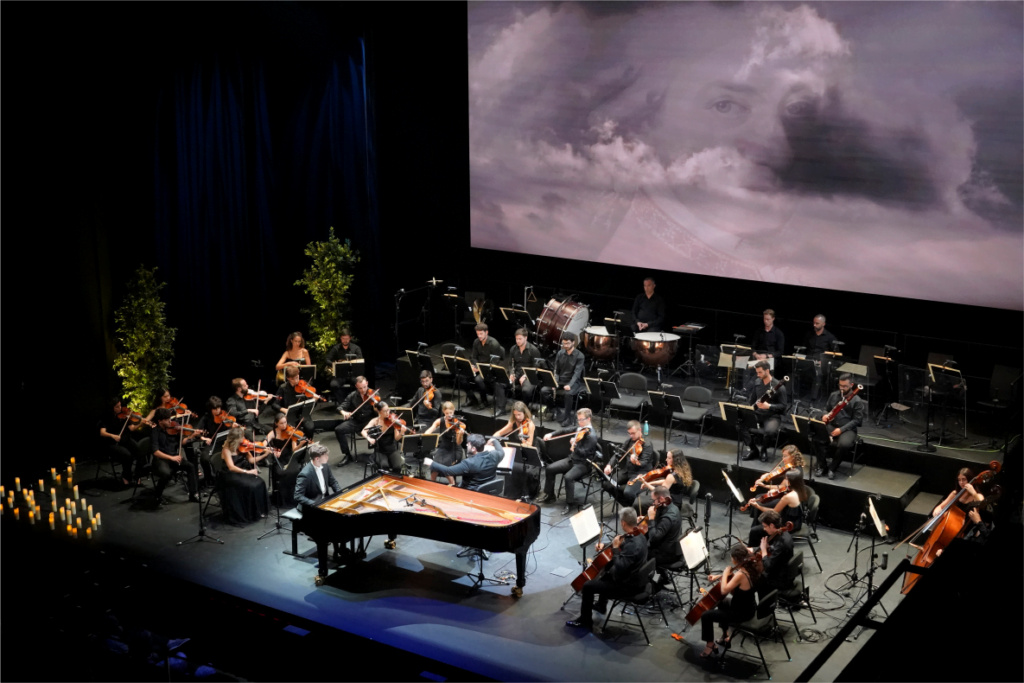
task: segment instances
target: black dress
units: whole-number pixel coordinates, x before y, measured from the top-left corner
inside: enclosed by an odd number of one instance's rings
[[[755,590],[752,586],[749,590],[734,589],[727,598],[721,602],[714,608],[706,612],[701,616],[702,638],[703,642],[710,642],[714,640],[714,624],[738,624],[753,618],[756,612],[755,595]]]
[[[451,466],[464,459],[464,451],[462,447],[456,443],[456,431],[453,429],[443,434],[439,439],[438,446],[431,454],[431,459],[445,466]],[[440,427],[446,426],[443,419]]]
[[[689,502],[689,492],[691,487],[684,485],[682,481],[677,480],[669,489],[669,494],[671,495],[673,502],[680,510],[682,515],[687,518],[693,517],[694,511]]]
[[[219,476],[221,484],[221,501],[224,517],[230,524],[243,525],[258,521],[268,513],[268,496],[266,484],[261,477],[232,471],[223,466],[222,461]],[[233,454],[232,459],[235,466],[244,469],[251,469],[252,465],[248,463],[245,455]]]

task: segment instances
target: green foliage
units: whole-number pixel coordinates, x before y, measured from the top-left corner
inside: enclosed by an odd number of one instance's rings
[[[310,316],[309,337],[307,345],[322,371],[324,367],[326,353],[339,339],[341,329],[348,326],[347,316],[349,312],[348,302],[349,293],[354,277],[353,272],[360,256],[347,239],[343,242],[336,237],[331,226],[328,240],[319,242],[311,242],[303,252],[312,259],[312,264],[294,284],[303,287],[313,300],[313,305],[302,310]]]
[[[173,344],[177,330],[167,326],[164,310],[166,304],[160,299],[159,291],[167,283],[157,282],[155,275],[157,268],[148,269],[140,265],[129,284],[123,303],[115,313],[117,355],[114,362],[114,368],[122,381],[123,393],[132,409],[147,414],[153,394],[159,387],[167,386],[172,379],[169,373],[173,353]]]

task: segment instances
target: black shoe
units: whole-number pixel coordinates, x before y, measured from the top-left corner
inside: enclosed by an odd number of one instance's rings
[[[760,455],[760,461],[765,462],[769,461],[766,453],[764,453]]]
[[[743,456],[742,459],[743,461],[758,460],[759,458],[758,454],[752,451]]]
[[[187,500],[191,503],[199,503],[201,502],[201,498],[199,494],[190,494]]]
[[[570,514],[571,514],[571,510],[572,504],[567,504],[563,509],[561,513],[562,516],[566,516]]]
[[[814,476],[819,477],[823,476],[824,472],[822,468],[819,466],[814,469]]]
[[[835,472],[831,471],[829,473],[828,471],[827,478],[830,480],[834,480],[835,478]]]
[[[348,464],[354,460],[349,454],[344,454],[342,458],[335,466],[340,468]]]
[[[587,621],[580,619],[575,620],[567,621],[566,626],[574,628],[579,628],[592,629],[593,625],[592,621]]]
[[[574,423],[575,422],[571,419],[566,419],[560,422],[561,427],[571,427]]]
[[[533,502],[538,505],[546,502],[552,498],[545,492],[539,495]]]

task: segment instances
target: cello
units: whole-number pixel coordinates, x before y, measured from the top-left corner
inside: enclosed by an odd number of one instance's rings
[[[912,561],[914,567],[929,568],[951,541],[959,536],[965,525],[967,518],[967,513],[955,504],[967,489],[962,487],[941,512],[894,547],[893,551],[920,534],[929,534]],[[999,472],[1002,467],[998,461],[991,461],[988,469],[978,474],[968,483],[972,486],[989,483]],[[917,573],[907,572],[904,576],[902,594],[907,594],[916,584],[921,575]]]
[[[603,548],[587,567],[572,581],[571,586],[576,593],[580,593],[585,583],[596,578],[613,559],[613,545],[609,544],[607,547]],[[628,534],[634,536],[646,534],[648,530],[647,516],[639,517],[636,525]]]

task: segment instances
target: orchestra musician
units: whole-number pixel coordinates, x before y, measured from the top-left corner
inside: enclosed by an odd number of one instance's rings
[[[593,625],[592,613],[595,609],[603,614],[607,612],[609,599],[630,598],[644,590],[643,579],[638,572],[647,560],[648,542],[645,536],[636,532],[638,520],[636,511],[631,507],[626,507],[621,510],[620,519],[622,534],[614,538],[611,545],[613,549],[613,559],[604,569],[601,575],[585,583],[581,591],[582,602],[580,615],[577,619],[566,622],[569,627],[590,629]],[[595,550],[599,553],[604,549],[604,544],[598,543]],[[599,596],[597,605],[593,604],[595,595]]]
[[[343,454],[341,461],[337,464],[338,468],[353,460],[349,443],[349,435],[357,433],[361,433],[374,416],[374,410],[373,401],[369,399],[371,392],[369,388],[367,379],[363,376],[357,376],[355,380],[355,388],[340,404],[339,411],[344,421],[335,427],[334,431]]]
[[[825,440],[813,435],[812,443],[816,459],[815,476],[827,475],[828,479],[833,479],[841,463],[852,453],[858,437],[858,429],[864,422],[867,417],[868,407],[860,395],[856,393],[828,425],[830,429],[829,434],[832,438],[831,444]],[[854,389],[853,376],[848,373],[843,373],[838,380],[838,391],[832,392],[827,399],[825,413],[829,414],[841,401],[846,399]],[[827,458],[830,448],[835,450],[830,463]]]
[[[598,463],[600,454],[597,436],[591,423],[592,411],[588,408],[582,408],[576,412],[578,427],[565,427],[545,435],[542,441],[549,441],[553,438],[565,435],[570,442],[570,451],[568,456],[546,466],[544,492],[534,501],[538,504],[554,500],[556,496],[554,489],[557,474],[563,474],[566,494],[566,503],[561,515],[568,515],[573,505],[582,505],[584,501],[576,501],[575,488],[577,481],[592,471],[592,463]]]
[[[957,488],[950,492],[933,510],[930,517],[934,517],[941,513],[944,507],[949,504],[960,489],[964,489],[957,500],[956,505],[962,510],[966,512],[970,509],[969,503],[983,501],[985,497],[970,482],[975,476],[974,472],[968,468],[963,468],[959,470],[957,477]]]
[[[679,508],[682,517],[691,520],[690,524],[692,528],[695,513],[687,497],[693,484],[693,476],[689,465],[681,449],[677,448],[666,452],[666,467],[671,469],[664,477],[650,481],[640,479],[641,487],[652,492],[656,486],[663,486],[667,487],[674,504]]]
[[[438,408],[444,401],[441,389],[433,385],[433,375],[428,369],[420,372],[420,386],[410,401],[406,402],[407,407],[415,405],[413,420],[417,427],[425,426],[437,420],[440,414]],[[423,398],[431,389],[433,387],[433,395],[432,400]]]
[[[492,435],[497,438],[506,437],[525,446],[534,447],[535,424],[528,406],[520,401],[514,401],[512,408],[512,413],[507,423]],[[518,461],[513,464],[513,478],[509,481],[526,482],[526,493],[531,496],[535,496],[540,485],[540,469]],[[511,485],[505,492],[512,492]]]
[[[748,392],[748,402],[753,403],[771,388],[778,388],[767,402],[759,402],[755,404],[755,416],[763,433],[760,437],[761,445],[764,449],[764,453],[760,453],[754,435],[746,428],[741,426],[738,431],[740,439],[750,450],[743,460],[750,460],[760,457],[765,461],[767,457],[767,444],[774,442],[781,425],[781,418],[788,406],[786,387],[772,377],[770,365],[766,360],[760,360],[755,365],[757,380]]]
[[[260,413],[259,405],[261,401],[265,404],[274,397],[268,396],[264,398],[249,400],[245,399],[249,391],[249,386],[244,378],[235,378],[231,382],[233,393],[226,399],[225,403],[228,413],[236,419],[246,430],[246,438],[253,439],[256,434],[264,435],[267,429],[257,421]]]
[[[764,360],[780,358],[784,352],[785,341],[783,333],[775,324],[775,310],[768,308],[763,313],[763,327],[758,329],[757,333],[753,336],[751,360]],[[755,373],[751,366],[747,371],[747,380],[744,385],[753,384]]]
[[[762,533],[758,544],[762,555],[763,573],[755,587],[760,597],[774,590],[787,590],[791,585],[788,564],[793,555],[793,539],[789,532],[783,529],[784,524],[780,514],[772,509],[761,513],[759,517],[762,527]],[[754,552],[754,548],[748,546],[748,552]]]
[[[700,657],[705,660],[717,655],[719,651],[718,645],[722,645],[724,651],[731,647],[731,638],[728,628],[728,624],[742,623],[754,617],[756,610],[754,587],[760,577],[760,570],[757,562],[748,561],[752,552],[741,543],[731,547],[730,554],[732,566],[726,567],[721,575],[708,575],[708,581],[721,581],[721,592],[724,599],[711,609],[701,615],[702,640],[706,642],[706,646]],[[714,627],[716,623],[723,625],[722,639],[714,641]]]
[[[481,323],[474,325],[477,339],[473,342],[469,357],[474,372],[473,385],[466,385],[467,393],[467,407],[482,406],[486,405],[486,399],[489,382],[493,386],[493,382],[489,376],[485,379],[478,369],[479,363],[492,364],[492,356],[496,356],[498,360],[504,358],[504,349],[498,341],[489,335],[489,329],[486,323]]]
[[[403,432],[412,431],[403,427],[398,421],[398,416],[392,414],[391,410],[387,403],[379,401],[376,408],[377,416],[370,420],[360,433],[366,439],[369,445],[375,448],[376,460],[373,465],[380,469],[389,469],[393,472],[401,472],[405,462],[403,454],[399,448],[398,442]],[[380,428],[380,433],[375,436],[370,435],[372,429],[376,435],[376,428]]]
[[[300,421],[309,429],[313,427],[310,417],[314,405],[311,402],[297,410],[288,410],[292,406],[307,400],[305,396],[294,389],[301,380],[298,365],[290,365],[284,368],[284,381],[278,388],[278,397],[272,399],[272,406],[281,414],[287,416],[288,424],[294,427],[298,425]]]
[[[585,388],[583,377],[585,362],[583,352],[576,348],[577,340],[575,333],[563,332],[561,340],[561,348],[556,355],[553,374],[558,385],[557,392],[562,394],[564,398],[564,405],[560,416],[556,410],[554,419],[560,422],[562,427],[568,427],[574,422],[573,404],[575,399]],[[548,387],[541,387],[541,401],[553,409],[555,404],[555,391]]]
[[[623,442],[622,448],[626,457],[619,455],[613,456],[604,469],[605,474],[611,476],[615,469],[615,474],[612,481],[602,480],[602,486],[620,505],[628,507],[634,503],[642,488],[640,476],[652,470],[655,462],[655,450],[650,441],[642,439],[642,425],[636,420],[632,420],[627,423],[628,438]]]
[[[441,406],[443,417],[438,418],[425,430],[424,434],[441,433],[437,448],[431,453],[430,458],[444,466],[449,467],[464,459],[465,455],[463,444],[466,437],[465,427],[461,425],[456,426],[455,411],[455,405],[450,401],[446,401]],[[431,479],[436,481],[438,475],[436,470],[431,469],[430,474]]]
[[[266,443],[270,448],[270,452],[263,454],[258,458],[257,462],[272,454],[273,456],[266,459],[271,470],[271,474],[275,481],[280,480],[284,473],[284,467],[290,464],[295,451],[300,449],[312,440],[305,436],[306,431],[300,427],[298,431],[303,432],[304,436],[301,440],[289,434],[289,427],[285,415],[278,413],[275,417],[275,421],[270,432],[267,436]]]
[[[349,328],[345,327],[340,331],[338,344],[333,345],[326,354],[326,360],[328,372],[333,373],[334,363],[338,362],[364,358],[361,348],[351,341],[352,336]],[[345,393],[345,389],[351,386],[344,376],[340,378],[333,376],[330,382],[330,389],[335,396]]]
[[[653,488],[653,502],[647,510],[649,554],[655,559],[659,577],[657,585],[662,586],[670,580],[665,568],[677,562],[682,556],[681,540],[683,518],[679,509],[674,503],[668,488],[662,484]]]
[[[825,329],[826,319],[824,315],[818,314],[812,319],[812,329],[805,335],[804,342],[806,356],[814,360],[814,373],[812,387],[812,401],[817,401],[821,390],[823,359],[825,359],[824,352],[833,350],[833,344],[838,340],[829,330]]]
[[[150,411],[147,415],[145,419],[150,422],[155,422],[155,414],[157,409],[169,406],[174,400],[168,387],[160,387],[155,392]],[[191,415],[191,412],[186,412],[185,416]]]
[[[533,399],[535,388],[529,381],[523,368],[536,368],[538,360],[542,357],[538,348],[528,341],[528,330],[521,328],[515,331],[515,344],[510,347],[507,355],[510,386],[495,383],[494,394],[498,409],[497,415],[501,416],[505,413],[506,399],[506,394],[510,389],[513,400],[517,398],[528,405]]]
[[[278,375],[278,382],[282,381],[288,376],[281,374],[287,367],[296,367],[296,371],[299,365],[312,365],[309,353],[306,349],[303,337],[301,333],[297,331],[288,335],[286,342],[286,347],[281,357],[275,365]]]
[[[170,435],[169,430],[176,426],[172,411],[162,407],[155,410],[154,416],[157,427],[151,431],[151,450],[154,457],[154,467],[157,478],[157,483],[154,491],[158,504],[164,505],[163,492],[175,471],[182,469],[186,474],[190,502],[199,502],[197,468],[195,464],[179,452],[179,443],[189,443],[195,435],[183,438],[179,435]]]
[[[113,397],[110,402],[112,411],[105,414],[98,424],[100,437],[104,439],[109,448],[111,459],[120,463],[122,467],[122,482],[126,487],[141,479],[142,468],[145,464],[145,457],[136,441],[134,433],[143,423],[131,424],[128,420],[117,417],[122,410],[122,397]]]
[[[431,471],[446,477],[451,481],[456,477],[461,477],[461,487],[472,490],[477,490],[484,484],[493,480],[497,473],[497,467],[504,455],[503,448],[500,441],[494,437],[485,437],[480,434],[473,434],[468,437],[467,452],[467,457],[457,464],[450,466],[446,466],[434,461],[430,458],[425,458],[424,463]]]
[[[756,518],[751,527],[747,543],[751,546],[757,546],[764,533],[764,528],[760,521],[760,513],[773,511],[779,514],[782,527],[788,522],[793,522],[793,531],[797,531],[802,527],[803,517],[803,509],[802,505],[807,499],[809,495],[805,485],[801,467],[794,467],[787,470],[784,475],[789,491],[774,501],[770,501],[768,505],[762,505],[754,499],[750,499],[750,509]]]
[[[259,475],[255,453],[239,453],[239,447],[244,438],[244,429],[239,426],[230,430],[225,440],[220,456],[221,463],[218,475],[220,486],[220,499],[225,518],[229,524],[238,525],[248,524],[266,517],[268,509],[268,495],[266,483]]]
[[[340,492],[342,487],[326,464],[328,460],[329,452],[327,448],[321,444],[315,443],[309,447],[309,459],[298,475],[294,495],[297,508],[300,512],[307,507],[313,507],[323,502],[328,496],[328,492],[335,494]]]
[[[664,300],[661,296],[655,293],[656,283],[653,277],[646,277],[643,282],[644,292],[637,295],[633,303],[631,311],[634,322],[631,327],[634,334],[641,332],[662,332],[666,313],[666,308]]]
[[[212,443],[213,437],[222,432],[228,431],[218,419],[222,420],[228,413],[224,410],[222,400],[216,396],[210,396],[205,405],[206,410],[195,425],[197,429],[201,430],[205,433],[199,436],[199,441],[209,447]],[[213,468],[212,461],[217,456],[208,449],[200,455],[200,465],[205,475],[210,476]]]

